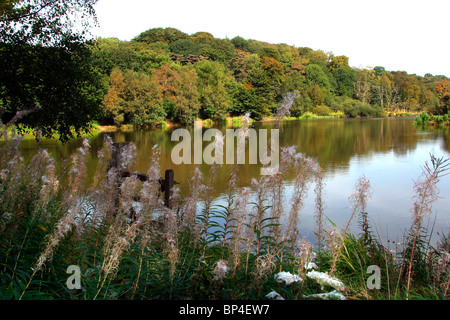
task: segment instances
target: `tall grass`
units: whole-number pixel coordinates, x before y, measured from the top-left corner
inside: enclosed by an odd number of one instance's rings
[[[93,181],[86,190],[86,159],[90,146],[86,140],[74,155],[68,172],[70,183],[62,189],[55,173],[54,159],[44,150],[39,150],[29,164],[24,163],[19,151],[20,138],[5,141],[0,158],[0,232],[2,241],[0,245],[0,299],[263,299],[272,297],[279,299],[381,299],[448,298],[450,281],[450,237],[442,235],[438,244],[434,247],[426,240],[429,233],[422,224],[436,198],[438,180],[447,173],[448,160],[431,158],[431,164],[425,164],[423,178],[415,184],[412,225],[404,248],[394,253],[384,247],[371,230],[366,208],[370,195],[370,183],[364,176],[355,183],[355,192],[349,198],[350,208],[348,223],[341,228],[325,218],[323,172],[317,162],[289,147],[282,148],[279,174],[253,179],[249,187],[237,188],[235,183],[240,167],[235,165],[230,174],[226,204],[217,204],[209,192],[216,186],[217,166],[212,166],[207,180],[197,169],[190,182],[190,194],[182,200],[175,189],[172,209],[165,207],[159,191],[159,149],[154,147],[147,182],[141,183],[134,177],[120,178],[115,168],[108,169],[108,160],[112,152],[112,141],[106,136],[103,149],[98,153],[99,163]],[[299,232],[304,197],[313,186],[316,196],[315,220],[317,243],[309,243]],[[69,289],[66,282],[70,275],[66,271],[70,265],[80,266],[81,274],[81,289]],[[381,269],[381,289],[369,289],[367,269],[373,264]],[[133,171],[135,150],[132,144],[122,156],[124,166]],[[283,182],[288,173],[293,174],[293,196],[287,201]],[[361,222],[361,234],[350,234],[349,225],[358,218]]]

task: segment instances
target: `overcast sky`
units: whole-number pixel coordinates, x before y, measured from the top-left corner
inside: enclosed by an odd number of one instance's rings
[[[450,0],[369,0],[270,0],[230,0],[224,1],[208,0],[126,0],[99,0],[96,8],[100,26],[93,31],[94,36],[107,37],[116,37],[122,40],[129,40],[146,30],[158,27],[173,27],[190,34],[200,31],[210,32],[217,38],[232,38],[236,36],[274,43],[284,43],[298,47],[307,47],[349,57],[349,62],[352,67],[368,67],[383,66],[390,71],[406,71],[411,74],[423,75],[429,73],[436,75],[442,74],[450,77],[450,45],[449,36]]]

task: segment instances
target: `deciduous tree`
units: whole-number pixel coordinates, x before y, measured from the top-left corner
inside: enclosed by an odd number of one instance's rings
[[[180,76],[181,80],[180,87],[180,92],[176,99],[176,108],[174,116],[175,120],[181,123],[190,124],[188,123],[193,123],[198,116],[200,107],[199,94],[197,86],[198,76],[196,71],[194,67],[188,65],[184,66],[180,69]]]
[[[231,100],[226,88],[231,81],[231,78],[223,64],[216,61],[205,60],[194,65],[198,75],[198,86],[200,105],[200,111],[201,115],[204,119],[209,118],[216,120],[223,120],[226,118],[228,109],[231,104]]]
[[[166,113],[163,106],[163,98],[161,93],[158,89],[158,85],[146,74],[128,70],[124,76],[125,89],[124,96],[124,109],[128,116],[129,121],[136,126],[152,126],[166,119]]]
[[[108,91],[103,100],[102,104],[106,117],[112,119],[115,125],[121,125],[125,119],[124,116],[124,101],[122,97],[125,92],[125,87],[124,78],[122,73],[120,69],[116,67],[112,71],[110,77],[109,83],[110,85]]]
[[[60,139],[65,140],[88,129],[90,123],[99,113],[100,96],[103,91],[97,72],[91,64],[91,52],[85,45],[89,32],[89,26],[95,23],[94,5],[97,0],[10,0],[1,2],[0,11],[0,93],[0,116],[2,121],[21,123],[27,127],[40,128],[44,136],[52,136],[56,131],[60,133]]]

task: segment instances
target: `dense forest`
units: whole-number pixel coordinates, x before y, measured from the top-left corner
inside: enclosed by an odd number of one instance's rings
[[[6,6],[0,8],[0,115],[1,123],[18,124],[19,130],[36,129],[42,136],[51,137],[57,132],[61,140],[67,140],[77,134],[88,130],[93,123],[104,125],[132,125],[137,127],[152,126],[166,122],[188,124],[199,118],[219,121],[249,113],[251,118],[258,120],[274,117],[281,104],[289,97],[291,103],[284,115],[296,118],[310,115],[342,117],[367,117],[388,115],[393,112],[415,112],[424,111],[437,115],[448,114],[450,85],[447,76],[426,74],[424,77],[402,71],[389,71],[381,66],[360,69],[351,67],[347,56],[336,56],[329,52],[284,44],[273,44],[244,38],[220,39],[206,32],[199,32],[190,35],[174,28],[155,28],[143,32],[130,41],[123,41],[113,38],[88,39],[85,34],[76,32],[67,27],[63,19],[72,6],[80,6],[85,12],[85,24],[89,25],[95,0],[72,0],[56,4],[40,1],[40,6],[20,7]]]
[[[91,45],[95,65],[107,86],[102,103],[103,116],[100,122],[119,125],[126,123],[139,126],[150,125],[162,121],[189,123],[197,118],[219,120],[248,113],[256,120],[273,116],[286,93],[294,94],[295,99],[289,115],[298,117],[307,112],[322,116],[337,113],[347,117],[370,116],[380,116],[389,111],[399,110],[416,111],[425,110],[434,114],[444,114],[448,112],[448,100],[449,82],[447,77],[427,74],[423,77],[401,71],[388,71],[382,66],[364,69],[349,67],[349,58],[305,47],[296,47],[285,44],[272,44],[255,40],[248,40],[238,36],[232,39],[218,39],[206,31],[189,35],[175,28],[156,28],[145,31],[130,41],[121,41],[115,38],[99,39]]]

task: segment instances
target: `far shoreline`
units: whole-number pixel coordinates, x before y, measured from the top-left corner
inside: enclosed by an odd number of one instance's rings
[[[340,113],[335,113],[331,115],[321,116],[308,112],[299,117],[285,117],[280,120],[273,116],[265,117],[260,120],[250,119],[251,121],[257,123],[269,123],[277,121],[308,120],[335,119],[377,119],[415,118],[421,113],[419,112],[401,111],[386,112],[382,117],[347,117]],[[143,127],[137,127],[131,124],[124,124],[119,126],[113,125],[100,125],[96,124],[87,132],[73,137],[73,139],[91,137],[101,133],[110,133],[122,131],[132,131],[138,129],[150,128],[157,129],[167,129],[175,127],[182,127],[183,124],[164,121],[153,126]],[[224,123],[230,127],[240,126],[241,122],[242,116],[238,116],[234,117],[228,117],[223,121],[214,121],[210,119],[196,119],[196,121],[201,121],[204,127],[211,127],[215,124]],[[34,132],[30,130],[22,135],[25,140],[31,139],[35,140]],[[43,138],[43,140],[58,140],[58,136],[54,136],[51,138]],[[0,137],[0,142],[5,141],[4,137]],[[9,129],[10,133],[14,131],[13,129]]]

